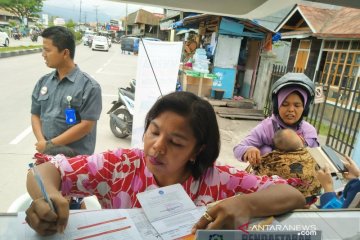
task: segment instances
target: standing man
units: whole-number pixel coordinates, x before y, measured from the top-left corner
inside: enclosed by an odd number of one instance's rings
[[[101,89],[99,84],[90,76],[80,70],[78,66],[74,63],[75,47],[75,38],[71,31],[64,27],[54,26],[44,30],[41,35],[43,38],[43,50],[42,55],[47,66],[56,70],[42,77],[37,83],[32,94],[31,116],[32,128],[37,141],[35,145],[38,152],[42,152],[48,147],[55,145],[66,145],[70,147],[79,154],[91,154],[94,152],[96,140],[96,124],[102,109]]]

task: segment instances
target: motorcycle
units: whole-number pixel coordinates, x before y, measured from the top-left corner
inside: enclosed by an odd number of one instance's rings
[[[14,32],[13,34],[13,38],[16,40],[20,40],[21,38],[21,34],[17,32]]]
[[[31,34],[31,41],[33,42],[37,42],[38,40],[38,35],[37,34],[33,34],[32,36]]]
[[[130,84],[130,87],[124,88],[118,88],[118,100],[112,102],[113,105],[109,111],[106,113],[110,115],[110,128],[112,132],[116,137],[121,138],[125,138],[132,134],[132,128],[134,109],[135,87],[135,80],[133,79]]]

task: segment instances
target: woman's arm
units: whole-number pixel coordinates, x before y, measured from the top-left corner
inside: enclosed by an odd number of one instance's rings
[[[297,208],[303,208],[305,205],[305,199],[301,193],[296,189],[288,185],[282,184],[276,184],[257,192],[249,194],[238,195],[224,200],[208,210],[208,214],[215,220],[213,222],[209,222],[205,217],[201,217],[200,219],[193,228],[193,233],[198,229],[234,229],[248,222],[251,218],[271,216],[281,214]]]
[[[60,193],[59,192],[61,180],[60,174],[56,167],[53,164],[49,163],[45,163],[37,166],[37,169],[43,180],[45,187],[46,190],[49,195],[56,194]],[[29,194],[34,200],[42,197],[42,194],[36,181],[32,172],[33,171],[29,171],[27,177],[27,184],[26,182],[28,192]]]
[[[259,156],[264,153],[260,153],[260,149],[265,145],[270,145],[272,140],[273,135],[269,131],[273,131],[273,130],[271,122],[271,119],[265,119],[253,129],[251,130],[250,134],[237,145],[233,148],[234,156],[240,161],[246,161],[248,160],[244,158],[245,153],[251,148],[255,148],[259,151]],[[271,128],[270,130],[269,129],[269,123]]]

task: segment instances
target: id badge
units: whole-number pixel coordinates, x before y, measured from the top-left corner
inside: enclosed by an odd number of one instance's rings
[[[71,125],[72,125],[76,123],[76,113],[75,109],[71,108],[66,108],[65,111],[66,124]]]

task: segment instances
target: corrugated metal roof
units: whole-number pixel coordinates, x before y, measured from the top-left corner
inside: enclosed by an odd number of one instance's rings
[[[316,32],[319,32],[327,22],[331,21],[331,20],[336,14],[337,11],[332,9],[326,9],[302,5],[299,4],[298,7],[300,10],[300,12],[306,20],[306,22],[310,24]]]
[[[269,32],[273,33],[273,31],[252,21],[248,19],[232,18],[228,18],[231,19],[234,21],[239,22],[245,25],[246,28],[256,32],[260,32],[269,33]],[[219,17],[219,16],[208,14],[197,14],[199,15],[190,16],[183,19],[183,25],[185,26],[189,25],[193,23],[197,23],[205,20],[217,17]]]
[[[348,8],[343,8],[338,11],[337,12],[335,16],[330,20],[328,24],[325,23],[322,29],[321,29],[320,33],[333,34],[360,34],[360,9]]]
[[[304,19],[307,24],[310,28],[313,36],[321,37],[334,38],[358,38],[360,34],[360,9],[344,7],[337,7],[330,5],[322,5],[311,6],[311,4],[297,4],[295,7],[297,11],[292,10],[289,14],[293,15],[285,17],[283,22],[279,25],[280,27],[279,32],[283,28],[286,23],[289,23],[296,12],[299,12]],[[283,33],[288,36],[297,35],[299,31],[294,30]]]

